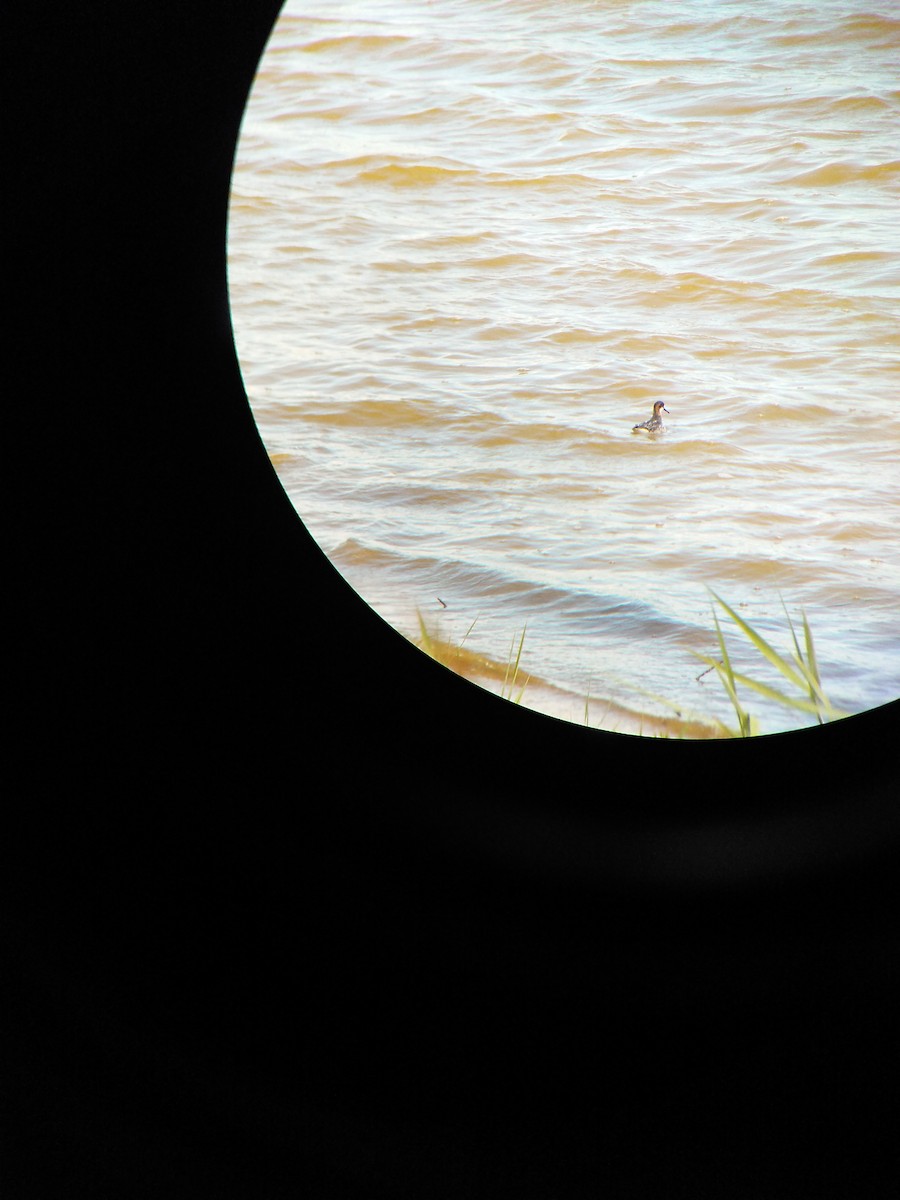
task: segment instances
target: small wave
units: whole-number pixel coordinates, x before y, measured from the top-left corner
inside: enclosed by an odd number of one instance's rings
[[[876,250],[839,252],[823,256],[816,262],[826,264],[843,264],[859,262],[888,262],[892,263],[896,261],[895,255],[886,251]]]
[[[670,271],[646,264],[635,263],[619,269],[615,276],[627,287],[630,296],[652,307],[681,300],[722,302],[750,300],[769,297],[774,289],[770,284],[697,271]]]
[[[321,54],[336,51],[341,57],[350,52],[356,52],[364,54],[386,50],[407,49],[416,39],[402,35],[347,35],[321,38],[297,47],[301,52],[311,54]]]
[[[484,492],[474,487],[470,488],[440,484],[432,485],[419,483],[393,482],[372,484],[367,490],[367,501],[377,505],[394,506],[414,505],[419,508],[433,507],[438,508],[450,507],[456,515],[465,507],[480,504],[484,498]]]
[[[617,201],[621,197],[615,192],[597,193],[597,180],[591,176],[576,172],[549,172],[541,170],[530,173],[521,170],[514,172],[488,172],[480,177],[480,182],[489,186],[518,190],[541,189],[542,191],[582,189],[588,188],[598,201],[610,200]]]
[[[548,258],[521,252],[509,252],[490,255],[465,257],[457,256],[444,259],[423,259],[417,262],[411,261],[408,255],[392,260],[377,260],[371,265],[377,270],[400,274],[428,274],[446,271],[464,271],[473,273],[501,271],[527,271],[530,279],[548,267]]]
[[[317,164],[315,169],[336,173],[345,173],[353,185],[363,182],[370,183],[381,183],[394,187],[421,187],[478,176],[480,172],[449,159],[438,162],[425,162],[393,156],[377,155],[358,155],[348,158],[328,159]]]
[[[865,166],[845,161],[835,161],[790,177],[782,181],[795,186],[830,187],[851,182],[881,182],[900,177],[900,161],[893,161]]]
[[[336,565],[375,567],[389,567],[395,562],[397,557],[395,553],[367,545],[350,536],[329,552],[329,556]]]
[[[778,557],[720,555],[708,554],[702,562],[694,562],[675,552],[667,552],[656,557],[655,562],[659,570],[676,570],[704,584],[716,579],[717,586],[756,585],[755,590],[762,588],[764,596],[790,588],[800,589],[819,582],[820,574],[815,563],[806,563],[801,560]],[[779,518],[770,514],[759,514],[763,525],[769,528],[777,524]]]
[[[459,166],[447,166],[414,162],[398,162],[394,161],[360,171],[356,178],[356,182],[382,183],[395,188],[436,186],[442,183],[453,182],[468,178],[477,178],[478,172],[472,169]]]
[[[693,457],[699,455],[706,457],[732,459],[743,456],[748,456],[750,452],[728,440],[718,441],[696,438],[676,439],[670,438],[668,443],[670,452],[677,456],[688,456]]]
[[[581,633],[602,632],[619,636],[681,636],[685,624],[661,613],[650,603],[639,599],[595,592],[581,588],[554,585],[510,574],[498,568],[462,559],[409,555],[364,543],[351,536],[337,545],[329,555],[336,565],[375,568],[405,578],[411,597],[422,587],[443,589],[442,594],[453,592],[473,603],[489,598],[499,606],[512,606],[517,614],[526,618],[541,613],[567,617],[576,622]]]
[[[866,13],[847,17],[842,23],[838,38],[860,40],[876,44],[883,44],[894,48],[900,38],[900,19],[889,17],[874,13]]]
[[[892,100],[877,94],[860,94],[854,93],[831,100],[831,104],[835,109],[857,111],[893,109],[897,106]]]
[[[825,406],[813,403],[793,404],[784,404],[777,402],[769,402],[756,407],[753,412],[754,419],[765,421],[794,421],[814,424],[818,421],[826,422],[832,420],[834,416],[834,411]]]
[[[440,120],[451,115],[447,109],[437,106],[426,106],[422,107],[414,107],[405,111],[381,111],[374,113],[368,111],[361,115],[361,120],[364,125],[375,127],[380,126],[391,127],[396,126],[425,124]]]
[[[388,400],[355,400],[342,403],[326,402],[308,405],[295,410],[295,415],[306,421],[317,422],[343,427],[400,427],[433,421],[434,413],[428,405],[410,400],[392,399]]]
[[[606,340],[605,335],[593,329],[571,327],[566,329],[556,330],[549,334],[546,340],[561,345],[571,345],[601,343]]]
[[[519,445],[525,442],[556,443],[571,441],[586,436],[586,431],[564,423],[542,422],[513,422],[501,414],[488,411],[481,413],[471,413],[453,420],[452,425],[458,432],[466,434],[476,444],[488,447],[500,446],[508,444]]]

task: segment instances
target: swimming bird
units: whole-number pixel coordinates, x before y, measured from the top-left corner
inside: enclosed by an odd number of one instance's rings
[[[664,432],[665,427],[660,414],[662,412],[670,413],[665,406],[663,401],[657,400],[653,406],[653,416],[644,422],[633,426],[633,432],[645,431],[653,433],[660,432]]]

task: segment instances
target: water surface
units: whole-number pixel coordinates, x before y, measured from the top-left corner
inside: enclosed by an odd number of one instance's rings
[[[694,655],[716,651],[709,588],[718,592],[782,651],[791,645],[784,612],[807,612],[828,694],[845,711],[861,711],[900,695],[900,413],[900,234],[900,18],[849,0],[690,0],[686,3],[501,0],[350,0],[310,6],[290,0],[274,31],[251,95],[236,158],[229,230],[229,278],[236,343],[254,415],[280,477],[302,520],[349,583],[397,629],[416,637],[420,613],[433,635],[503,662],[524,628],[522,668],[536,678],[522,701],[580,721],[611,726],[633,730],[620,711],[734,720],[727,696]],[[813,719],[746,695],[765,732],[791,728]],[[778,682],[739,635],[728,633],[736,667]],[[652,440],[631,434],[660,398],[670,411],[665,435]]]

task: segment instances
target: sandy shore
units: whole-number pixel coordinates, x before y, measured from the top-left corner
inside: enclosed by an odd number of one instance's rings
[[[516,678],[510,681],[510,666],[431,637],[415,642],[419,648],[456,673],[501,697],[547,715],[574,723],[608,731],[642,736],[705,739],[723,737],[721,730],[711,722],[650,714],[633,710],[601,697],[585,697],[555,686],[520,669]]]

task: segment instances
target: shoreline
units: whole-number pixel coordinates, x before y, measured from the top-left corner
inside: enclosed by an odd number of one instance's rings
[[[564,689],[509,664],[504,664],[434,637],[422,629],[422,637],[408,639],[419,649],[444,667],[510,703],[518,704],[557,719],[599,730],[648,737],[672,737],[694,740],[722,739],[727,736],[719,725],[696,718],[667,717],[636,711],[607,698],[591,698]]]

